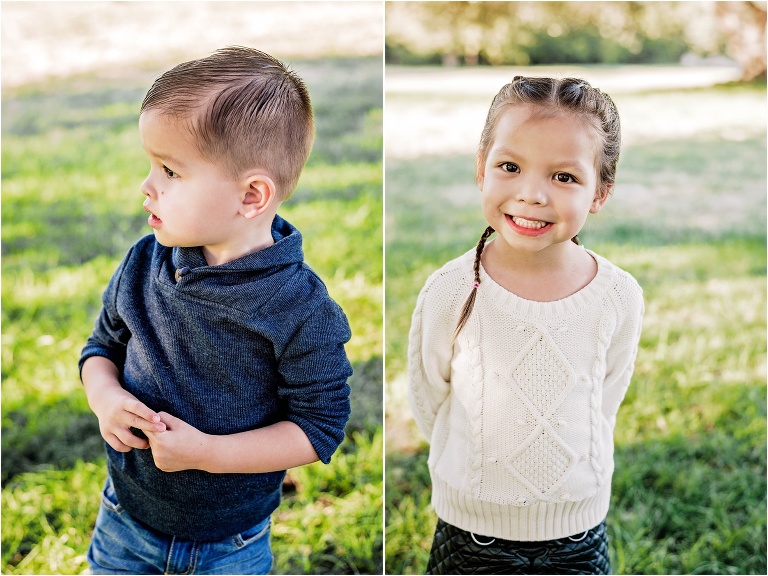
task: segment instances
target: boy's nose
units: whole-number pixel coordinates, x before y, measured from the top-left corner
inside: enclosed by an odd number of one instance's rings
[[[142,194],[148,197],[155,197],[155,192],[150,182],[150,176],[148,175],[142,183],[140,187]]]

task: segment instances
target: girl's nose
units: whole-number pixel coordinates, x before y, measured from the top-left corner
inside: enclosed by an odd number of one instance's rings
[[[544,205],[548,201],[542,184],[532,180],[521,182],[517,192],[517,200],[529,204],[535,204]]]

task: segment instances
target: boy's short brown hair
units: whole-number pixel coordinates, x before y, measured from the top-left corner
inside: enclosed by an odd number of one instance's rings
[[[248,169],[264,168],[275,181],[278,199],[284,200],[292,193],[309,155],[314,138],[314,121],[310,97],[302,80],[279,61],[266,53],[250,48],[233,46],[218,50],[207,57],[180,64],[163,74],[155,81],[142,102],[141,112],[153,109],[185,122],[203,157],[221,167],[230,177],[237,178]]]

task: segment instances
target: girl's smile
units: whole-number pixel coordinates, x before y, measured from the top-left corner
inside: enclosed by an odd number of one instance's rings
[[[510,226],[518,233],[527,236],[538,236],[545,233],[550,229],[551,229],[552,223],[539,220],[533,220],[507,214],[506,219]]]

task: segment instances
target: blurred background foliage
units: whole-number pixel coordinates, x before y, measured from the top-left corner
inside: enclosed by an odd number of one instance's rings
[[[745,81],[766,75],[765,35],[766,25],[766,2],[493,2],[457,1],[453,2],[387,2],[385,51],[387,64],[413,65],[422,64],[468,65],[607,64],[635,64],[693,62],[706,58],[728,56],[741,66]]]

